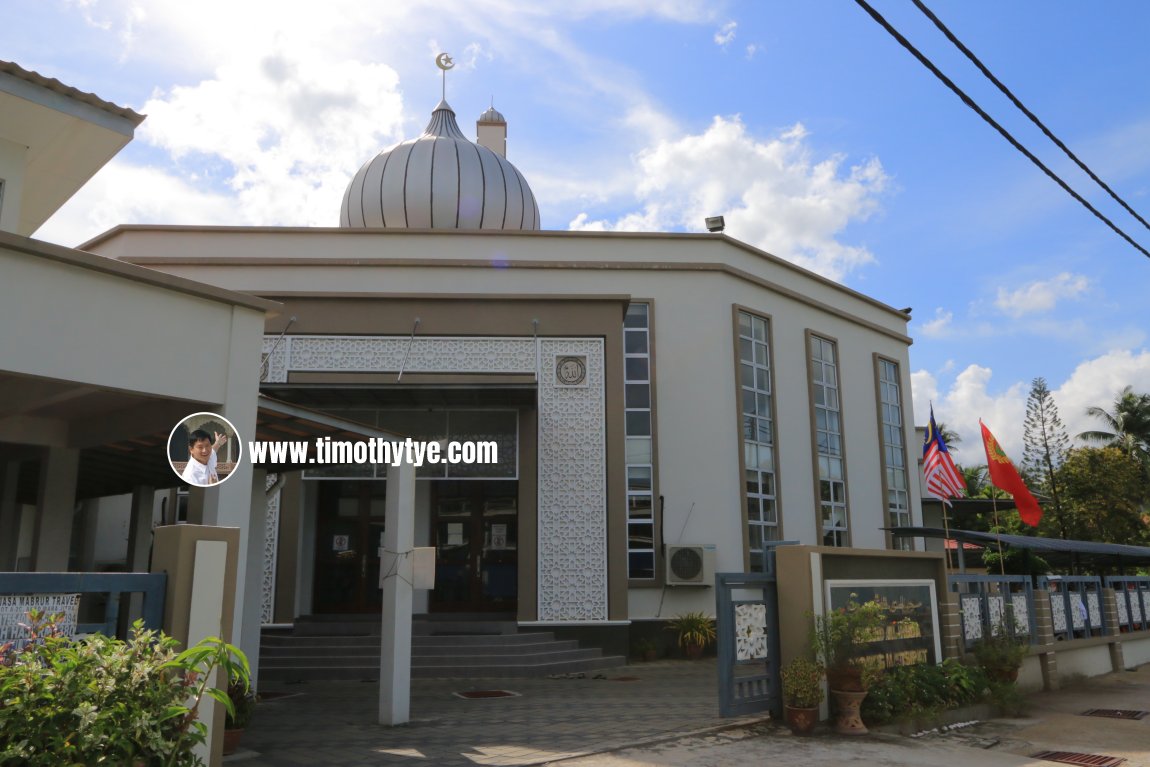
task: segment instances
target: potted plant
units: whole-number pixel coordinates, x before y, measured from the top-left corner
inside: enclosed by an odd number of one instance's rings
[[[634,655],[639,659],[643,661],[650,662],[656,660],[657,656],[657,647],[654,641],[648,638],[642,638],[635,641],[634,646]]]
[[[701,612],[691,612],[673,617],[666,629],[678,633],[678,643],[689,659],[696,660],[700,658],[704,650],[716,637],[715,621]]]
[[[870,658],[872,643],[884,639],[886,618],[883,607],[873,600],[859,603],[856,594],[851,594],[846,605],[821,616],[814,616],[814,627],[811,640],[815,656],[825,669],[829,686],[835,701],[837,713],[835,731],[841,734],[865,734],[867,730],[859,713],[859,708],[870,686],[881,672],[881,668]]]
[[[1016,681],[1022,662],[1028,651],[1027,645],[1022,641],[1010,636],[1004,630],[998,633],[986,636],[974,643],[971,648],[977,664],[992,681],[1011,683]]]
[[[801,656],[794,659],[784,666],[781,672],[785,722],[795,734],[806,735],[811,733],[818,721],[818,708],[824,697],[821,682],[824,670],[809,658]]]
[[[223,755],[231,755],[238,749],[239,743],[244,731],[250,722],[257,702],[257,696],[249,687],[247,680],[233,675],[229,681],[227,695],[232,707],[226,713],[225,719]]]

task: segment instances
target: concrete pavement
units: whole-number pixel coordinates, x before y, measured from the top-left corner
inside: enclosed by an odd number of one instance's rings
[[[274,688],[289,695],[261,703],[239,754],[231,759],[249,767],[292,765],[501,765],[556,764],[565,767],[647,767],[651,765],[721,767],[768,761],[773,765],[829,765],[836,764],[1032,766],[1052,764],[1028,756],[1040,750],[1075,751],[1126,758],[1125,767],[1150,767],[1150,716],[1140,720],[1117,720],[1081,716],[1089,708],[1150,709],[1150,667],[1082,682],[1058,692],[1034,694],[1028,716],[1016,719],[996,719],[947,733],[911,738],[884,732],[851,739],[823,732],[811,738],[794,737],[781,725],[757,717],[735,720],[718,718],[714,661],[663,661],[632,666],[582,678],[540,679],[422,680],[413,682],[412,723],[392,729],[375,724],[377,685],[370,683],[305,683]],[[454,694],[471,690],[510,690],[518,696],[467,700]]]

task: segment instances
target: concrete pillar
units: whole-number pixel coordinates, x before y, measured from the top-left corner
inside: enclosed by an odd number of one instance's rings
[[[15,571],[21,530],[21,508],[17,501],[17,488],[21,463],[17,461],[0,463],[0,571]]]
[[[247,562],[246,578],[249,582],[244,589],[247,597],[244,605],[240,647],[248,657],[253,681],[258,679],[260,644],[260,635],[262,626],[263,568],[265,553],[267,502],[266,487],[267,471],[260,468],[253,468],[249,506],[250,512],[245,558]]]
[[[405,463],[399,467],[388,467],[385,514],[384,549],[381,557],[382,603],[381,661],[379,700],[379,723],[387,725],[405,724],[410,718],[411,660],[415,476],[414,466]]]
[[[163,631],[187,647],[207,636],[218,636],[234,645],[232,620],[234,605],[239,596],[235,587],[240,548],[238,530],[185,525],[156,528],[151,571],[167,573]],[[219,767],[222,760],[222,734],[225,711],[206,697],[200,708],[200,717],[209,727],[208,742],[196,752],[209,767]],[[218,677],[212,684],[218,689],[226,689],[227,680]]]
[[[224,416],[237,431],[235,437],[242,451],[238,466],[225,481],[218,485],[198,491],[193,488],[189,502],[189,522],[194,518],[193,511],[197,505],[196,492],[202,492],[203,503],[201,523],[208,526],[234,527],[240,530],[240,552],[249,552],[249,537],[252,532],[253,470],[248,453],[249,441],[255,439],[258,410],[259,378],[259,349],[262,343],[263,325],[242,320],[243,309],[233,309],[233,332],[230,345],[226,352],[226,382],[222,410],[214,411]],[[259,558],[249,561],[247,556],[241,556],[238,565],[233,623],[235,634],[233,643],[258,660],[259,630],[258,611],[262,573],[262,552]],[[256,606],[256,623],[246,619],[248,607],[253,601]],[[262,526],[256,533],[263,539]]]
[[[947,600],[945,594],[939,601],[941,642],[943,658],[959,658],[963,655],[964,646],[958,602]],[[953,597],[956,595],[948,594]]]
[[[1108,645],[1112,669],[1113,672],[1121,672],[1125,670],[1125,666],[1122,639],[1118,617],[1117,604],[1117,596],[1113,588],[1103,587],[1101,591],[1101,602],[1105,632],[1111,639]]]
[[[47,448],[40,465],[37,512],[33,544],[33,570],[41,572],[64,572],[68,570],[71,545],[79,455],[79,451],[75,449],[51,447]]]
[[[1044,590],[1036,590],[1034,594],[1035,606],[1035,635],[1037,639],[1039,661],[1043,682],[1043,691],[1059,690],[1060,686],[1055,648],[1055,640],[1052,613],[1050,603],[1050,593]]]
[[[136,486],[132,492],[126,565],[129,572],[148,572],[152,541],[152,531],[153,511],[155,503],[155,488],[151,486]],[[129,604],[124,617],[129,624],[142,615],[143,594],[134,593],[129,596]]]

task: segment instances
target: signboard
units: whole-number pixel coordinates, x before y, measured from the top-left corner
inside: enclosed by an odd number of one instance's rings
[[[874,601],[883,609],[887,619],[883,629],[872,639],[870,656],[886,667],[924,663],[938,664],[942,659],[935,581],[928,579],[916,580],[825,580],[825,604],[828,611],[842,609],[852,600],[859,604]]]
[[[334,535],[333,538],[332,550],[336,552],[344,552],[349,550],[350,546],[350,535]]]

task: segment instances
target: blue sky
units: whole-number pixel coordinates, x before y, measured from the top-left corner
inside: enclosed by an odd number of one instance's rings
[[[1045,376],[1071,433],[1094,427],[1081,412],[1090,404],[1108,404],[1123,385],[1150,392],[1150,261],[1105,227],[1006,143],[850,1],[738,2],[568,0],[561,3],[492,0],[386,3],[143,2],[128,0],[0,0],[0,43],[1,57],[150,115],[133,142],[36,236],[72,246],[118,223],[334,225],[346,181],[375,151],[420,132],[441,90],[434,54],[447,50],[457,58],[446,93],[467,133],[491,101],[509,120],[509,156],[527,176],[540,202],[544,228],[702,230],[705,215],[725,214],[729,233],[898,307],[914,306],[911,357],[917,422],[925,421],[927,401],[965,440],[955,455],[960,462],[981,462],[976,421],[985,419],[1010,453],[1020,460],[1023,410],[1031,378]],[[1150,218],[1149,5],[1133,0],[1093,4],[1045,1],[933,0],[928,4],[1036,114],[1142,215]],[[989,84],[907,0],[875,0],[871,3],[1045,162],[1148,249],[1150,232],[1110,201]]]

